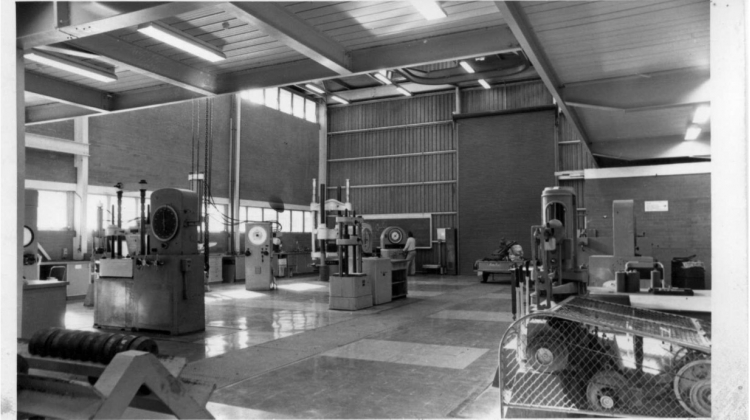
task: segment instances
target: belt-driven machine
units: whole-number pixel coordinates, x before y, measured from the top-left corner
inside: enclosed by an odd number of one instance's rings
[[[543,225],[532,227],[532,245],[531,276],[524,279],[523,270],[516,269],[512,285],[515,291],[517,282],[521,317],[511,324],[501,340],[499,354],[499,384],[501,395],[501,410],[513,408],[612,416],[685,417],[711,417],[711,321],[634,307],[602,300],[586,292],[590,276],[577,259],[578,249],[586,240],[577,236],[575,195],[571,189],[545,188],[542,198]],[[626,215],[625,227],[615,226],[616,243],[619,230],[622,246],[634,247],[634,220],[628,210],[632,205],[615,203],[614,208]],[[621,259],[609,256],[597,267],[614,264],[619,268]]]

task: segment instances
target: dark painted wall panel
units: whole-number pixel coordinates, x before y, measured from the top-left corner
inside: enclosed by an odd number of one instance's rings
[[[150,190],[168,187],[189,188],[188,175],[191,170],[191,160],[193,156],[193,138],[195,137],[202,168],[205,162],[206,114],[206,100],[200,100],[154,108],[115,114],[90,119],[89,141],[91,154],[89,172],[91,185],[110,186],[122,181],[128,189],[137,189],[137,184],[142,178],[148,182]],[[212,99],[213,117],[211,127],[213,145],[211,166],[212,192],[214,196],[228,197],[229,143],[229,119],[230,97],[225,96]]]
[[[662,262],[665,266],[667,278],[671,275],[670,262],[673,257],[685,257],[695,254],[706,266],[707,287],[711,286],[711,209],[710,174],[689,175],[603,179],[590,179],[585,181],[585,190],[588,227],[598,230],[598,236],[612,238],[612,200],[635,200],[636,231],[640,233],[645,232],[645,238],[638,238],[639,243],[651,244],[652,256]],[[645,201],[668,201],[668,212],[645,212]]]
[[[76,183],[77,170],[74,166],[74,155],[47,151],[30,148],[26,148],[26,175],[26,179],[59,182]]]
[[[318,176],[318,157],[319,125],[254,103],[243,101],[240,152],[242,165],[240,171],[240,198],[245,199],[263,201],[268,201],[273,196],[279,197],[284,203],[307,205],[312,201],[312,179]]]
[[[518,241],[528,251],[530,226],[541,223],[541,193],[545,187],[554,186],[554,111],[545,111],[462,120],[458,125],[459,143],[459,209],[460,213],[459,246],[460,274],[472,274],[474,261],[490,255],[502,238]]]
[[[74,140],[74,120],[67,120],[65,121],[55,122],[43,124],[31,125],[25,127],[25,132],[32,133],[52,137],[68,140]]]

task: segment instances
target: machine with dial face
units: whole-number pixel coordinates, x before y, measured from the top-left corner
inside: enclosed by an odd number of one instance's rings
[[[151,196],[152,211],[150,236],[151,244],[150,252],[162,255],[177,255],[194,254],[198,252],[198,232],[197,227],[199,220],[198,211],[199,207],[197,194],[188,190],[168,188],[155,191]]]
[[[154,191],[151,195],[151,205],[148,253],[133,258],[105,259],[100,260],[100,268],[108,275],[102,275],[96,282],[96,294],[94,320],[95,326],[165,331],[175,335],[205,330],[204,275],[202,258],[198,249],[199,202],[196,192],[180,189],[166,188]]]
[[[270,289],[277,269],[277,257],[273,247],[274,234],[271,223],[265,222],[260,222],[256,223],[248,223],[246,228],[245,245],[245,285],[247,290],[261,291]]]

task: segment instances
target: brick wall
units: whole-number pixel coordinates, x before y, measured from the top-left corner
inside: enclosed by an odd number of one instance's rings
[[[585,190],[588,227],[598,230],[599,236],[612,238],[612,200],[635,200],[636,232],[645,232],[645,237],[638,239],[638,243],[651,247],[651,256],[665,264],[665,277],[670,278],[671,274],[670,263],[672,258],[694,255],[706,265],[706,286],[711,288],[711,207],[710,174],[704,174],[605,179],[587,179]],[[668,212],[644,212],[644,201],[668,201]]]

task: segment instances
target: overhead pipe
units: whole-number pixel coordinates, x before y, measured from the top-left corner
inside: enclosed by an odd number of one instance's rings
[[[140,225],[140,255],[145,255],[146,253],[145,233],[146,229],[146,219],[145,208],[146,188],[147,182],[144,180],[140,180],[139,185],[141,186],[140,191],[141,206]]]

